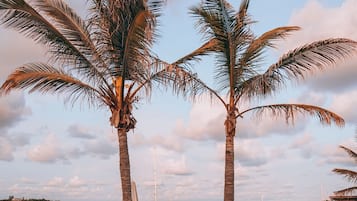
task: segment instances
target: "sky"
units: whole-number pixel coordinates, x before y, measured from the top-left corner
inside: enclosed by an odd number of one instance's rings
[[[304,81],[293,82],[273,96],[258,103],[302,103],[318,105],[333,111],[345,118],[346,124],[344,128],[333,126],[322,126],[315,117],[302,116],[292,125],[286,125],[284,119],[268,117],[256,118],[248,116],[238,120],[236,141],[235,200],[296,201],[300,200],[313,201],[325,199],[335,191],[350,186],[343,178],[330,172],[334,167],[355,169],[354,163],[337,145],[344,145],[356,149],[357,114],[353,109],[357,101],[356,62],[351,60],[322,72],[316,72]],[[0,98],[0,199],[9,196],[69,201],[94,200],[121,200],[121,193],[116,133],[109,123],[110,113],[103,108],[87,107],[85,103],[72,105],[64,103],[62,97],[35,93],[29,94],[18,91]],[[222,105],[203,98],[193,103],[157,88],[150,100],[143,99],[136,107],[135,116],[138,122],[136,129],[128,134],[132,176],[137,186],[140,201],[154,201],[155,183],[157,187],[157,200],[174,201],[222,201],[224,170],[224,121],[225,115]],[[278,48],[267,52],[262,68],[269,66],[283,54],[297,47],[314,41],[335,37],[346,37],[357,41],[357,0],[251,0],[249,14],[258,22],[253,25],[254,33],[259,34],[279,26],[296,25],[302,28],[283,41],[277,43]],[[172,62],[200,46],[203,40],[195,26],[195,19],[188,14],[188,8],[200,2],[199,0],[169,0],[160,19],[160,38],[153,48],[162,59]],[[9,73],[22,64],[35,61],[47,61],[45,49],[13,31],[0,27],[0,82],[4,81]],[[214,58],[206,57],[194,66],[199,76],[211,86],[216,86],[213,78]],[[69,4],[84,17],[85,0],[66,0]],[[236,9],[240,1],[229,0]]]

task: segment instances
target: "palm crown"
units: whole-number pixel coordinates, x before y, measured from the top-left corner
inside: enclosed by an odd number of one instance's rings
[[[120,153],[120,169],[122,182],[123,200],[131,200],[131,185],[129,155],[127,144],[127,132],[135,127],[136,121],[132,113],[133,104],[138,100],[139,91],[150,95],[152,84],[157,83],[165,86],[168,82],[187,85],[191,75],[182,68],[162,62],[151,52],[151,47],[156,38],[157,17],[163,4],[163,0],[128,0],[124,1],[108,0],[88,0],[90,7],[87,20],[83,20],[62,0],[34,0],[28,2],[24,0],[0,0],[0,24],[18,31],[36,42],[45,46],[48,50],[50,58],[49,63],[29,63],[17,68],[6,80],[0,88],[0,94],[5,94],[15,89],[29,89],[29,92],[39,91],[37,92],[59,94],[73,103],[79,100],[87,102],[96,106],[104,106],[110,109],[112,115],[110,119],[111,125],[118,129],[118,137]]]
[[[254,112],[258,115],[267,110],[272,116],[285,116],[287,121],[293,120],[297,112],[319,117],[320,123],[327,124],[335,123],[340,126],[344,125],[344,120],[336,114],[317,106],[301,104],[275,104],[258,106],[247,109],[242,109],[242,101],[250,102],[254,99],[268,96],[275,92],[292,80],[301,80],[309,73],[323,69],[351,56],[356,53],[357,42],[342,38],[322,40],[295,49],[281,56],[277,62],[263,69],[262,64],[264,53],[268,48],[274,48],[276,40],[283,39],[292,32],[299,30],[299,27],[293,26],[279,27],[266,32],[257,37],[251,30],[250,25],[254,22],[248,14],[249,0],[242,0],[238,12],[225,0],[204,0],[197,6],[191,8],[191,13],[197,20],[197,25],[207,42],[196,50],[178,60],[176,65],[185,65],[190,64],[192,60],[197,60],[200,56],[210,54],[215,55],[215,79],[218,85],[215,89],[201,85],[200,91],[208,93],[219,100],[224,106],[227,112],[225,123],[226,143],[225,182],[224,201],[234,201],[234,137],[236,133],[236,122],[238,117],[242,117],[248,112]],[[226,98],[220,94],[226,93]]]

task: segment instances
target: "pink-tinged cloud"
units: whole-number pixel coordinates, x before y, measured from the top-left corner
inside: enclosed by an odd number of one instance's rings
[[[68,182],[69,187],[74,188],[79,188],[85,186],[86,186],[86,182],[79,178],[78,176],[76,176],[72,177],[69,181],[69,184]]]
[[[304,7],[293,14],[289,22],[289,25],[301,26],[301,30],[293,33],[288,39],[279,43],[279,52],[284,53],[294,49],[305,44],[320,40],[331,38],[348,38],[353,40],[357,40],[357,28],[356,24],[357,20],[356,9],[357,5],[357,1],[353,0],[344,0],[340,7],[334,7],[332,8],[323,6],[322,2],[314,0],[310,0]],[[308,77],[307,82],[310,89],[317,91],[327,91],[337,93],[343,90],[346,90],[356,85],[355,78],[357,75],[357,59],[350,59],[347,61],[339,61],[338,65],[334,68],[329,68],[328,72],[319,73]]]
[[[31,110],[27,105],[26,107],[26,102],[23,94],[19,93],[12,93],[11,95],[2,97],[0,99],[0,130],[2,129],[6,129],[14,126],[19,122],[23,120],[28,116],[31,115]]]
[[[329,145],[327,146],[326,146],[321,150],[319,154],[320,154],[322,159],[318,162],[324,164],[333,164],[335,167],[336,165],[341,166],[338,168],[342,168],[342,166],[348,167],[355,167],[356,163],[353,158],[352,158],[343,150],[336,145]],[[351,139],[340,144],[344,146],[345,146],[355,151],[356,151],[356,147],[355,143],[353,139]]]
[[[307,146],[312,143],[314,139],[310,133],[304,133],[304,134],[299,136],[295,138],[295,140],[291,143],[290,148],[297,149],[299,149],[303,147]]]
[[[219,104],[211,104],[211,102],[207,100],[206,101],[202,100],[192,106],[189,117],[188,122],[184,122],[181,120],[177,121],[175,130],[175,134],[191,140],[207,140],[224,141],[225,137],[225,133],[224,122],[226,114],[223,106]],[[294,124],[291,121],[288,125],[284,117],[273,117],[268,113],[261,116],[246,115],[242,118],[237,118],[237,123],[236,136],[242,138],[253,138],[278,134],[281,135],[292,135],[302,131],[305,127],[307,118],[305,119],[300,116],[296,117]]]
[[[182,155],[180,158],[176,159],[168,159],[161,163],[160,162],[161,168],[165,174],[171,175],[182,176],[186,176],[194,174],[194,172],[190,169],[188,164],[187,163],[186,157]]]
[[[269,158],[269,153],[263,145],[259,142],[255,140],[236,140],[235,147],[235,159],[238,163],[239,166],[248,167],[259,166],[263,165],[267,163]],[[218,143],[217,146],[218,158],[220,161],[224,161],[225,153],[225,144],[223,143]]]
[[[95,137],[95,135],[91,134],[88,128],[83,127],[85,126],[78,125],[72,124],[74,125],[70,125],[67,130],[68,131],[70,136],[75,138],[90,139],[94,139]]]
[[[177,136],[173,135],[158,135],[148,136],[148,137],[141,134],[134,134],[132,137],[131,142],[133,146],[138,147],[160,147],[170,151],[181,152],[185,151],[184,150],[185,145],[183,139]]]
[[[52,163],[56,162],[60,160],[67,160],[62,150],[61,149],[61,144],[58,138],[53,134],[50,134],[46,136],[46,138],[40,144],[36,145],[29,150],[27,154],[28,159],[35,162],[46,163]]]
[[[4,137],[0,136],[0,161],[12,161],[14,158],[13,153],[15,150],[15,149],[12,145],[10,141]]]
[[[354,124],[357,122],[357,113],[355,112],[357,100],[357,90],[353,90],[355,91],[351,91],[340,94],[335,95],[332,100],[331,107],[332,110],[343,117],[344,118],[346,122]]]
[[[16,68],[21,66],[23,64],[33,62],[47,61],[44,50],[41,46],[36,44],[30,39],[25,38],[24,36],[14,31],[6,30],[2,29],[0,32],[0,43],[2,48],[0,48],[0,82],[2,83],[7,76]]]
[[[61,177],[55,177],[53,178],[47,182],[46,186],[49,187],[62,187],[64,184],[64,179]]]

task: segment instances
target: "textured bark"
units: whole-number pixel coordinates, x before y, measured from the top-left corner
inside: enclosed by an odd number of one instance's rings
[[[128,149],[127,138],[127,134],[126,129],[120,129],[119,127],[118,131],[119,151],[119,156],[120,170],[122,189],[122,201],[132,201],[131,192],[131,184],[130,167],[129,154]]]
[[[225,161],[225,175],[224,194],[224,201],[234,201],[234,139],[236,127],[236,120],[234,116],[228,116],[226,122],[225,121],[226,133],[226,140]]]

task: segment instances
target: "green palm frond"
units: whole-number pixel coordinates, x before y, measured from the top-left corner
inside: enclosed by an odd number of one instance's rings
[[[345,196],[346,195],[351,194],[357,190],[357,187],[351,187],[349,188],[344,189],[337,191],[335,191],[334,194],[339,195]]]
[[[353,183],[356,183],[357,181],[357,172],[351,170],[343,169],[339,169],[337,168],[332,171],[343,176],[349,181]]]
[[[277,63],[271,65],[264,73],[252,77],[247,80],[236,89],[237,97],[245,96],[248,98],[268,95],[285,85],[288,80],[295,80],[304,79],[308,73],[312,73],[317,70],[323,70],[329,66],[334,65],[339,61],[352,56],[357,51],[357,42],[348,39],[339,38],[335,39],[329,39],[315,42],[296,49],[282,56]]]
[[[273,104],[271,105],[266,105],[254,107],[246,110],[239,113],[237,117],[242,116],[246,113],[251,111],[255,113],[256,116],[262,116],[262,113],[267,112],[273,116],[281,116],[285,117],[287,123],[289,123],[289,119],[293,124],[295,117],[298,113],[303,114],[309,114],[307,115],[318,117],[318,118],[322,124],[330,125],[330,124],[334,123],[338,126],[344,126],[345,122],[343,118],[336,114],[323,108],[311,105],[301,104]]]
[[[5,94],[15,89],[29,89],[29,93],[36,91],[44,93],[67,94],[67,100],[71,100],[73,103],[80,98],[86,100],[90,103],[97,101],[107,104],[112,105],[113,100],[111,96],[107,94],[106,95],[107,91],[102,89],[98,90],[87,84],[75,78],[71,75],[61,70],[59,70],[47,64],[39,63],[30,63],[18,68],[11,74],[10,74],[6,80],[0,88],[0,94]]]

